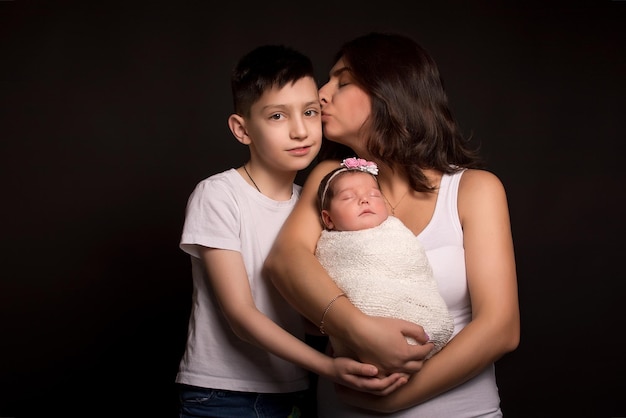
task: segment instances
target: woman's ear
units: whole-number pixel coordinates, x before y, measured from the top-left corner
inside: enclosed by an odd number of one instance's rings
[[[245,126],[245,119],[241,116],[237,114],[231,114],[228,119],[228,125],[234,137],[241,143],[245,145],[250,145],[251,141],[247,133]]]

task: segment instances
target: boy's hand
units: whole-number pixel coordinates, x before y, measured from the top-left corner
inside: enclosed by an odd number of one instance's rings
[[[408,382],[409,375],[405,373],[393,373],[386,376],[378,376],[379,372],[375,366],[358,362],[358,361],[345,357],[338,357],[333,359],[335,374],[334,382],[347,387],[358,391],[381,396],[387,395],[391,393]]]

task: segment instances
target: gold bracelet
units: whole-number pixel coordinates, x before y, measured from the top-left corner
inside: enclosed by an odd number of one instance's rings
[[[326,335],[326,333],[324,329],[324,320],[327,313],[331,307],[332,305],[338,298],[343,297],[347,297],[345,293],[341,293],[333,298],[328,304],[325,309],[323,313],[319,328],[321,333],[321,334]]]

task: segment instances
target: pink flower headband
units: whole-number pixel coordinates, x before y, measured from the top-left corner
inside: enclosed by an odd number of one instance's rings
[[[374,176],[378,175],[378,168],[376,163],[360,158],[356,158],[352,157],[343,160],[340,168],[335,171],[328,179],[324,187],[322,196],[321,207],[324,207],[324,201],[325,201],[328,189],[333,179],[339,174],[343,172],[352,171],[359,171],[368,173]]]
[[[373,175],[378,175],[378,168],[376,163],[359,158],[349,158],[342,160],[344,161],[340,164],[347,169],[344,171],[351,170],[357,170],[367,172]]]

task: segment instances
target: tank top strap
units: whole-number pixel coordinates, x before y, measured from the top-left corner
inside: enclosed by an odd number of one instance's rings
[[[462,245],[463,239],[463,234],[458,212],[458,190],[461,177],[465,170],[461,170],[451,174],[444,174],[441,180],[434,212],[431,220],[424,230],[418,236],[419,241],[420,240],[427,250],[447,245]]]

